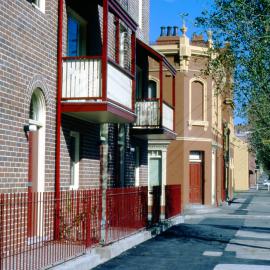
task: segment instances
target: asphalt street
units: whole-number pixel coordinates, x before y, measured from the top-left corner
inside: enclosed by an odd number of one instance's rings
[[[236,194],[234,200],[230,205],[222,206],[216,212],[203,214],[194,214],[185,217],[185,223],[173,227],[164,233],[124,253],[120,256],[96,268],[98,270],[112,269],[135,270],[141,270],[152,269],[159,270],[172,269],[195,270],[270,270],[270,192],[263,190],[252,190],[248,192]]]

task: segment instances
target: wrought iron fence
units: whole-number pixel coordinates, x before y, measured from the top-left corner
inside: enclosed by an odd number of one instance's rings
[[[112,188],[107,190],[106,207],[106,243],[109,243],[118,240],[135,232],[142,228],[147,227],[147,187],[127,187],[125,188]]]
[[[61,196],[59,200],[55,200],[55,193],[51,192],[37,193],[28,193],[0,194],[0,269],[11,270],[23,269],[28,270],[40,269],[81,254],[85,252],[86,248],[91,246],[99,242],[100,236],[101,204],[100,190],[85,190],[83,191],[67,191],[61,192]],[[58,216],[59,216],[59,228],[55,228],[56,209],[56,205],[60,205]]]

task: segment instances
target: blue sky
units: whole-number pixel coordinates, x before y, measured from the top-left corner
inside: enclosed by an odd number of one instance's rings
[[[188,35],[191,36],[197,30],[194,26],[194,21],[195,17],[199,16],[201,12],[205,9],[209,9],[212,0],[150,0],[150,8],[151,12],[150,19],[150,40],[151,42],[155,41],[160,34],[160,26],[181,26],[182,22],[179,13],[188,13],[189,15],[186,20],[186,23],[188,27]]]

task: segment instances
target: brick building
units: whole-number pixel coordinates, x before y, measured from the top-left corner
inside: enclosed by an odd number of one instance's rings
[[[94,244],[114,241],[146,226],[149,210],[153,223],[158,222],[161,209],[165,215],[166,155],[168,145],[175,137],[175,70],[165,57],[147,45],[149,38],[149,0],[12,0],[7,2],[0,1],[0,166],[0,220],[2,231],[0,238],[0,269],[4,264],[7,269],[39,269],[81,254]],[[180,198],[178,193],[176,204],[171,210],[167,207],[166,218],[180,213]],[[154,62],[158,68],[153,72],[149,67]],[[166,189],[166,198],[171,198],[172,192]],[[151,187],[148,200],[147,186]],[[171,82],[165,85],[165,79]]]
[[[58,3],[54,0],[46,0],[46,6],[44,0],[39,1],[39,5],[34,5],[26,1],[0,1],[0,8],[1,21],[0,26],[0,57],[1,61],[0,68],[0,145],[0,186],[1,192],[11,192],[26,191],[28,187],[28,171],[29,147],[26,129],[32,124],[32,128],[38,127],[38,138],[33,138],[41,144],[38,153],[41,158],[37,161],[39,168],[39,172],[34,172],[40,184],[48,190],[54,190],[55,176],[55,141],[56,115],[57,55]]]
[[[233,151],[230,139],[230,132],[233,132],[233,112],[230,100],[231,96],[227,94],[219,94],[216,89],[214,82],[209,76],[205,76],[204,71],[208,63],[209,55],[209,49],[212,45],[212,37],[210,31],[208,34],[208,41],[204,40],[203,36],[198,35],[194,35],[191,40],[186,36],[187,29],[184,25],[181,29],[183,35],[178,36],[178,27],[162,27],[160,36],[152,47],[166,56],[171,65],[177,70],[176,78],[175,105],[175,128],[177,135],[176,140],[169,145],[167,159],[167,183],[172,184],[181,184],[182,188],[182,199],[183,205],[187,208],[194,205],[202,205],[215,206],[227,198],[231,197],[232,189],[231,190],[233,175]],[[156,67],[152,66],[153,71]]]
[[[36,191],[55,191],[56,121],[58,82],[57,51],[59,47],[58,26],[58,1],[52,0],[28,1],[19,1],[1,2],[1,23],[0,27],[1,39],[1,72],[0,76],[1,88],[0,96],[1,100],[0,129],[1,142],[0,157],[1,178],[0,187],[2,192],[11,192],[26,191],[29,185],[29,171],[31,171],[32,177],[38,184],[33,186]],[[88,117],[89,112],[82,116],[70,111],[67,105],[70,99],[77,102],[84,97],[84,105],[87,97],[83,96],[88,90],[89,99],[93,93],[99,103],[98,95],[101,90],[101,65],[100,60],[89,61],[74,59],[81,56],[101,56],[105,46],[102,46],[103,32],[103,1],[92,1],[88,4],[72,1],[64,1],[62,28],[63,34],[62,39],[63,73],[62,79],[63,85],[61,101],[64,106],[61,123],[61,139],[60,166],[61,188],[71,188],[100,186],[100,129],[102,123],[109,123],[109,158],[108,162],[109,182],[113,185],[118,185],[116,178],[127,178],[125,185],[134,185],[135,155],[134,148],[147,148],[146,142],[133,138],[129,135],[129,124],[135,120],[135,115],[132,111],[132,87],[128,96],[117,96],[110,92],[116,107],[121,108],[120,113],[93,113],[93,116]],[[108,57],[110,62],[119,62],[127,72],[131,72],[132,67],[131,36],[132,31],[144,42],[148,42],[149,26],[149,0],[139,1],[119,1],[128,13],[120,15],[110,5],[108,12]],[[140,161],[142,181],[147,182],[147,159],[143,153]],[[79,77],[75,65],[89,64],[89,70],[84,69]],[[88,89],[82,85],[76,85],[76,79],[82,82],[89,74]],[[120,164],[116,159],[120,154],[125,160],[126,169],[120,169]],[[124,133],[123,147],[117,143],[120,132]],[[130,106],[129,111],[124,115],[122,105]],[[117,173],[112,169],[117,161],[119,169]],[[125,84],[135,84],[135,80],[126,80]],[[32,151],[29,155],[29,140],[32,144]],[[124,20],[127,20],[133,29],[129,28]],[[116,41],[116,33],[118,29],[119,42]],[[121,98],[126,98],[125,104],[121,104]],[[112,84],[113,77],[111,81],[109,76],[108,85]],[[73,62],[65,57],[74,57]],[[33,164],[29,166],[29,156]],[[78,94],[74,91],[83,91]],[[29,134],[33,137],[28,140]],[[109,68],[114,69],[113,64]],[[107,92],[115,90],[111,88]],[[76,94],[80,95],[76,100]],[[123,117],[118,115],[122,113]]]

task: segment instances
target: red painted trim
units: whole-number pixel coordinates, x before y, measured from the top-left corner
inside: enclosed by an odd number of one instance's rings
[[[102,56],[102,98],[105,102],[107,98],[107,76],[108,48],[108,5],[108,0],[103,0],[103,37]]]
[[[115,101],[111,99],[107,99],[107,101],[115,105],[120,107],[122,109],[132,112],[132,110],[128,107],[127,107],[119,102]]]
[[[163,63],[160,59],[159,64],[159,73],[160,89],[160,125],[162,128],[163,118]]]
[[[122,110],[117,107],[113,106],[113,104],[108,104],[107,111],[112,113],[113,114],[117,115],[117,116],[122,118],[125,119],[125,122],[129,122],[131,123],[135,121],[136,120],[136,116],[133,112],[129,112],[125,111]]]
[[[89,100],[89,101],[93,100],[102,99],[101,95],[100,97],[81,97],[67,98],[62,98],[62,101],[77,100]]]
[[[153,101],[159,101],[159,98],[143,98],[141,99],[136,100],[139,102],[142,101],[150,102]]]
[[[112,0],[108,0],[109,7],[111,12],[122,20],[126,25],[129,28],[133,31],[136,31],[138,26],[137,24],[124,8],[123,8],[119,2],[120,1]]]
[[[112,59],[108,57],[108,62],[111,64],[117,69],[121,72],[123,73],[131,79],[134,80],[135,78],[133,74],[127,70],[122,67]]]
[[[54,234],[55,240],[58,240],[60,236],[60,198],[60,156],[61,146],[60,148],[61,142],[61,109],[62,87],[62,62],[63,40],[63,0],[59,0],[58,5],[58,37],[57,60],[57,93],[56,118],[57,116],[56,123],[56,143],[55,178],[55,198],[56,202],[55,207],[55,215]]]
[[[169,108],[174,109],[173,105],[170,105],[167,101],[163,100],[163,104],[167,105]]]
[[[90,103],[82,102],[62,102],[62,111],[63,113],[72,112],[88,112],[103,111],[107,111],[107,102],[94,102]]]
[[[62,112],[85,112],[90,111],[88,112],[99,111],[106,111],[107,109],[107,104],[108,106],[112,105],[115,107],[117,106],[119,110],[127,111],[131,113],[133,113],[130,108],[127,107],[123,105],[122,104],[110,99],[107,99],[107,101],[99,102],[62,102],[61,108],[62,106]]]
[[[82,60],[87,59],[85,60],[90,59],[97,59],[97,60],[102,58],[102,56],[73,56],[71,57],[62,57],[62,60],[65,61],[78,60]]]
[[[132,87],[132,108],[133,112],[135,111],[135,107],[136,89],[136,33],[134,32],[132,32],[131,41],[131,72],[133,76]]]
[[[124,107],[120,108],[115,102],[111,103],[105,102],[88,103],[72,102],[63,102],[62,105],[62,112],[65,113],[69,113],[74,112],[72,113],[77,113],[86,112],[84,113],[90,112],[88,113],[100,111],[101,112],[106,112],[106,111],[116,115],[117,116],[122,118],[125,119],[125,122],[134,122],[136,117],[134,113],[129,109],[124,109]]]
[[[173,76],[172,85],[172,99],[174,112],[173,117],[173,130],[176,131],[176,80],[175,76]]]
[[[120,62],[120,22],[118,17],[116,17],[115,20],[116,31],[115,36],[116,41],[115,46],[115,61],[118,65]]]

